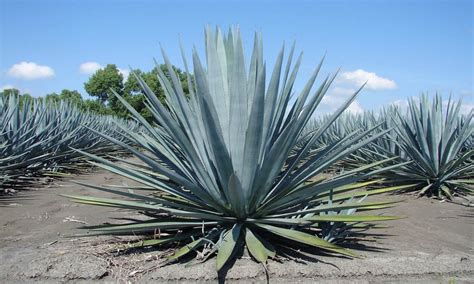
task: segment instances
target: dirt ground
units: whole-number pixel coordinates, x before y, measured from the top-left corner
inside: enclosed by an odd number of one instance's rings
[[[23,282],[89,282],[94,279],[112,283],[139,282],[215,282],[218,276],[213,258],[203,264],[184,267],[183,263],[159,268],[160,259],[167,254],[167,250],[147,250],[125,254],[121,253],[118,241],[123,240],[111,237],[93,237],[85,238],[67,237],[81,232],[77,227],[116,221],[110,218],[130,217],[131,213],[109,208],[75,204],[58,194],[108,195],[72,183],[68,180],[62,180],[40,189],[19,194],[17,198],[0,200],[0,283]],[[269,261],[268,271],[271,282],[328,283],[474,283],[474,208],[427,199],[410,198],[385,212],[389,215],[407,216],[407,218],[390,222],[391,228],[373,231],[378,234],[361,244],[366,248],[360,251],[361,259],[347,259],[322,256],[311,259]],[[256,283],[265,282],[265,269],[244,255],[227,273],[227,281],[238,283]],[[116,175],[99,170],[91,174],[84,174],[70,179],[96,184],[135,184]],[[394,198],[383,196],[378,198]]]

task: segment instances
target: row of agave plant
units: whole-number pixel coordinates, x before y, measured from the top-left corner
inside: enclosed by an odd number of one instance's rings
[[[67,172],[75,171],[86,165],[84,157],[73,149],[81,149],[101,156],[109,154],[117,155],[124,152],[122,148],[107,140],[100,137],[90,130],[91,129],[117,137],[122,128],[133,129],[139,126],[131,122],[118,120],[112,117],[100,116],[82,112],[72,105],[64,102],[56,104],[33,99],[20,102],[18,96],[0,96],[0,190],[4,193],[13,189],[21,189],[38,183],[38,177],[49,176],[57,176]]]
[[[412,184],[405,191],[413,191],[420,195],[432,196],[452,200],[454,195],[462,197],[472,195],[474,191],[474,136],[473,109],[464,114],[461,113],[462,101],[454,101],[450,99],[443,103],[441,95],[437,95],[430,99],[427,95],[423,95],[419,98],[413,98],[409,100],[407,108],[400,108],[393,106],[387,107],[376,113],[368,112],[361,114],[346,114],[340,117],[325,133],[316,144],[315,148],[324,146],[338,141],[351,132],[361,129],[369,129],[375,125],[380,125],[379,131],[389,131],[386,135],[376,140],[372,143],[358,150],[339,164],[339,168],[353,168],[378,160],[389,158],[396,158],[395,162],[411,162],[383,173],[380,177],[391,183],[404,184]],[[307,132],[315,131],[325,118],[320,121],[315,121],[308,127]]]
[[[169,256],[166,263],[187,260],[204,261],[216,255],[216,267],[219,272],[237,254],[247,250],[256,261],[263,263],[277,255],[289,256],[309,252],[321,251],[327,254],[354,257],[355,253],[343,245],[348,236],[358,236],[365,230],[379,226],[375,222],[398,218],[369,212],[393,206],[396,200],[368,201],[367,196],[403,189],[413,185],[380,185],[379,181],[369,179],[384,173],[392,173],[409,165],[412,161],[397,161],[397,157],[382,157],[330,176],[324,173],[386,136],[393,129],[384,129],[381,123],[347,132],[341,137],[321,143],[360,90],[352,96],[336,111],[318,124],[316,129],[307,131],[317,108],[337,74],[324,78],[318,86],[314,86],[321,68],[322,61],[299,93],[295,94],[294,85],[302,59],[300,54],[294,62],[294,45],[286,58],[284,45],[280,50],[268,81],[260,33],[256,34],[249,69],[246,68],[241,35],[237,28],[231,28],[227,34],[207,29],[205,35],[206,69],[195,50],[192,55],[193,68],[192,77],[182,48],[183,64],[188,75],[189,96],[185,96],[181,83],[163,49],[162,55],[170,74],[169,78],[158,69],[158,79],[165,93],[167,106],[164,106],[143,80],[136,76],[146,95],[148,108],[156,120],[156,125],[151,125],[120,96],[115,94],[143,128],[139,131],[123,129],[120,139],[96,130],[96,134],[132,153],[143,163],[132,162],[120,164],[87,151],[78,151],[92,160],[95,165],[138,182],[142,185],[133,188],[108,185],[84,185],[97,190],[115,194],[117,198],[67,195],[73,202],[131,210],[142,213],[147,218],[129,219],[128,223],[102,225],[87,227],[89,235],[145,235],[145,239],[135,243],[131,247],[179,244],[179,249]]]

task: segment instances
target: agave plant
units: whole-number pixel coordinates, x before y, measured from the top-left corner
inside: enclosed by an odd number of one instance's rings
[[[362,189],[374,181],[360,182],[375,173],[391,169],[385,168],[364,172],[385,162],[379,161],[331,178],[325,178],[318,175],[354,151],[384,135],[386,131],[370,135],[377,126],[364,131],[355,131],[315,152],[311,150],[313,145],[353,100],[358,91],[296,148],[304,129],[336,75],[326,77],[317,89],[313,87],[321,67],[321,62],[299,94],[293,100],[294,84],[301,61],[301,54],[292,68],[294,44],[284,65],[284,46],[279,53],[267,86],[261,36],[256,34],[248,73],[245,66],[241,35],[237,28],[232,28],[226,36],[218,29],[214,32],[207,28],[205,35],[207,69],[203,67],[197,52],[193,51],[193,79],[182,49],[184,64],[188,75],[189,97],[184,94],[182,86],[164,50],[162,54],[169,71],[170,79],[158,68],[158,79],[165,92],[167,108],[161,103],[142,79],[137,76],[147,98],[147,105],[156,120],[158,126],[151,125],[120,96],[115,94],[145,130],[137,132],[121,128],[128,143],[122,142],[106,134],[96,133],[130,151],[141,160],[142,164],[125,161],[121,164],[80,151],[94,160],[93,164],[141,183],[140,187],[122,189],[109,186],[84,185],[121,196],[127,199],[67,195],[75,202],[141,211],[150,218],[123,224],[89,226],[89,235],[113,234],[118,235],[152,234],[152,238],[141,241],[133,246],[147,246],[178,242],[182,246],[167,259],[174,262],[201,249],[209,252],[207,256],[216,255],[217,271],[221,269],[238,250],[245,247],[257,261],[264,263],[278,252],[280,245],[290,242],[298,245],[287,249],[314,247],[330,254],[355,256],[354,252],[335,244],[343,230],[368,228],[366,222],[388,220],[396,218],[391,216],[353,214],[355,210],[368,210],[384,208],[392,205],[392,201],[370,202],[359,199],[367,195],[397,190],[396,186],[370,191]],[[139,145],[141,150],[131,147],[129,143]]]
[[[462,101],[454,102],[450,99],[444,110],[441,95],[436,95],[431,102],[428,96],[424,95],[418,100],[410,99],[407,115],[401,115],[397,118],[400,123],[396,130],[400,147],[403,153],[403,158],[414,162],[392,171],[389,175],[393,181],[415,183],[420,195],[436,196],[440,198],[447,198],[452,199],[453,194],[474,194],[474,150],[472,142],[474,126],[472,122],[473,110],[464,116],[460,114]]]
[[[20,105],[18,96],[0,96],[0,189],[23,188],[28,184],[37,180],[37,177],[45,174],[50,175],[55,172],[74,171],[86,164],[83,155],[70,148],[83,149],[98,155],[117,154],[124,152],[122,148],[98,136],[82,125],[121,138],[114,133],[118,130],[116,123],[126,125],[130,128],[137,127],[131,122],[120,121],[113,117],[98,116],[82,112],[73,106],[63,102],[57,105],[33,99],[24,101]]]

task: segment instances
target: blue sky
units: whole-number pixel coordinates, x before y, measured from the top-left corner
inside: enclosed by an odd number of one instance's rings
[[[38,97],[65,88],[78,90],[86,97],[83,85],[90,75],[86,73],[109,63],[114,63],[125,72],[130,66],[144,70],[152,69],[154,56],[160,61],[159,43],[163,44],[173,62],[181,66],[178,41],[180,34],[188,51],[195,45],[203,51],[203,32],[206,25],[218,25],[226,30],[232,23],[240,26],[248,52],[251,48],[253,33],[258,30],[263,33],[265,54],[270,67],[283,41],[290,43],[295,39],[298,49],[305,52],[297,88],[302,85],[322,56],[327,52],[324,73],[334,72],[341,66],[341,74],[323,103],[327,110],[333,109],[362,81],[369,79],[369,84],[352,107],[354,111],[377,108],[382,105],[395,102],[401,104],[408,97],[416,96],[423,92],[440,92],[446,97],[451,93],[456,97],[464,96],[465,109],[473,108],[473,50],[474,26],[472,1],[284,1],[134,1],[130,0],[66,1],[42,1],[0,0],[0,88],[13,86]]]

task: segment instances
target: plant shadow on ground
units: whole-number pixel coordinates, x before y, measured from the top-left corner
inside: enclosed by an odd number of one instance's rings
[[[452,218],[465,218],[469,220],[470,222],[468,223],[474,225],[474,208],[470,207],[472,208],[466,208],[465,212],[464,212],[461,214],[459,214],[455,217]]]
[[[75,168],[69,167],[57,172],[43,171],[27,176],[20,176],[11,181],[0,183],[0,207],[4,207],[13,202],[27,201],[36,199],[31,193],[44,188],[52,186],[56,183],[67,181],[73,178],[80,176],[86,177],[95,175],[98,169],[99,168],[88,163],[81,163]],[[121,152],[117,157],[122,159],[131,157],[130,153],[126,152]]]
[[[33,176],[25,177],[19,177],[15,180],[11,182],[7,182],[3,184],[0,184],[0,207],[8,206],[9,203],[16,202],[35,200],[35,195],[31,194],[39,190],[49,186],[55,182],[59,182],[66,179],[71,177],[69,176],[62,176],[50,177],[38,175]],[[78,172],[72,173],[69,174],[78,174],[82,172]]]
[[[34,195],[30,194],[32,193],[27,193],[27,191],[22,191],[21,194],[17,193],[0,193],[0,207],[8,207],[13,203],[18,203],[33,200],[35,200]]]
[[[181,265],[190,266],[199,265],[204,262],[210,261],[214,261],[215,257],[207,257],[197,260],[195,259],[196,253],[192,253],[185,256],[177,261],[168,263],[166,261],[166,257],[173,254],[179,247],[174,243],[165,244],[157,246],[135,247],[131,246],[132,243],[137,243],[144,239],[131,235],[130,239],[122,240],[112,240],[106,241],[113,247],[102,253],[108,254],[113,257],[127,257],[139,254],[155,253],[155,261],[160,262],[151,267],[154,269],[169,265]],[[327,259],[331,257],[350,260],[350,257],[339,255],[316,248],[291,241],[283,241],[277,238],[274,238],[276,248],[279,253],[272,261],[281,262],[290,261],[301,264],[316,263],[322,263],[333,267],[339,270],[339,267]],[[361,253],[365,252],[384,253],[391,249],[373,245],[379,241],[392,235],[387,234],[367,233],[357,233],[351,238],[337,244],[343,247],[353,250],[362,257]],[[251,258],[242,242],[240,246],[235,248],[232,259],[224,265],[222,269],[217,274],[217,279],[219,283],[224,283],[229,272],[239,259],[244,258]],[[113,218],[119,220],[128,221],[137,220],[132,218]],[[269,276],[266,266],[262,266],[268,280]],[[298,250],[292,249],[298,246]]]

